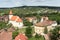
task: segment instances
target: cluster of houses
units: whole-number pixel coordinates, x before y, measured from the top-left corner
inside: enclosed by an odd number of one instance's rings
[[[56,27],[54,26],[57,26],[57,22],[55,21],[49,20],[49,18],[45,16],[41,17],[41,18],[40,22],[36,22],[38,21],[36,17],[25,17],[26,21],[27,19],[28,21],[33,23],[34,27],[34,29],[35,33],[39,34],[44,35],[44,28],[47,27],[48,31],[48,32]],[[6,22],[7,20],[9,25],[11,23],[14,27],[23,28],[24,26],[22,18],[21,18],[18,16],[13,15],[12,11],[11,9],[8,16],[4,15],[3,17],[0,16],[1,21],[0,19],[1,22],[2,20]],[[20,37],[18,35],[15,40],[16,40]],[[19,35],[21,35],[20,33]],[[25,39],[27,39],[26,37]],[[23,36],[24,36],[24,35],[23,34]],[[17,39],[17,37],[18,37],[18,38]],[[19,40],[20,40],[20,39],[19,38]],[[22,40],[23,40],[23,39],[22,38]]]
[[[48,32],[56,27],[54,26],[57,26],[57,22],[55,21],[49,20],[48,17],[42,17],[40,22],[36,23],[34,26],[35,31],[38,35],[39,34],[43,35],[45,27],[47,27]]]
[[[35,30],[35,32],[39,34],[43,33],[45,27],[47,27],[48,31],[50,31],[50,30],[55,28],[56,25],[57,27],[57,22],[55,21],[49,20],[49,18],[45,16],[43,16],[42,18],[41,16],[41,21],[37,23],[37,18],[35,17],[25,17],[26,21],[27,19],[28,21],[33,23]],[[20,28],[24,26],[23,21],[19,16],[14,16],[12,13],[12,11],[10,11],[9,16],[9,23],[10,23],[15,27],[16,27]]]

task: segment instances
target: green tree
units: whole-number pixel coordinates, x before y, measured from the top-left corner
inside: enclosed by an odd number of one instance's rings
[[[32,27],[28,26],[26,29],[26,32],[25,33],[28,38],[32,37]]]
[[[43,36],[41,35],[36,34],[35,36],[36,40],[45,40]]]
[[[59,40],[56,38],[59,38],[60,34],[59,33],[60,27],[57,27],[51,31],[52,35],[50,36],[51,40]]]
[[[13,33],[12,31],[12,38],[15,39],[15,38],[19,33],[17,28]]]
[[[33,24],[27,20],[24,20],[23,22],[25,26],[32,26]]]
[[[3,29],[9,27],[6,25],[8,24],[4,22],[0,22],[0,29]]]
[[[37,32],[35,36],[36,40],[39,40],[40,36],[39,34],[38,36]]]

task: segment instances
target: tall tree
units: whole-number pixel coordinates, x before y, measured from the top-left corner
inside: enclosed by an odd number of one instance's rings
[[[26,29],[26,32],[25,33],[28,38],[32,37],[32,29],[29,25]]]

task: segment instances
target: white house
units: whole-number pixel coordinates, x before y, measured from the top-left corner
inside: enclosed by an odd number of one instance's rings
[[[19,28],[23,27],[23,21],[19,16],[15,16],[12,14],[12,10],[10,10],[9,17],[9,23],[11,23],[14,27],[18,27]]]
[[[44,33],[44,28],[47,27],[48,31],[48,32],[56,27],[54,26],[57,26],[57,22],[55,21],[48,20],[48,17],[42,17],[41,20],[41,22],[37,23],[34,25],[35,33],[43,35]]]

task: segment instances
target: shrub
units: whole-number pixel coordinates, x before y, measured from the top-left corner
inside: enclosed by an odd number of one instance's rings
[[[18,29],[12,33],[12,36],[14,40],[15,38],[18,34],[19,34]]]
[[[25,26],[32,26],[32,23],[26,20],[23,21],[23,22]]]
[[[29,25],[26,29],[26,32],[25,33],[28,38],[32,37],[32,29]]]
[[[59,40],[56,38],[59,38],[60,34],[59,33],[60,27],[56,27],[55,29],[51,31],[52,35],[50,36],[51,40]]]
[[[43,36],[41,35],[36,34],[35,36],[36,40],[45,40]]]
[[[44,32],[46,35],[48,32],[48,31],[47,27],[45,27]]]

